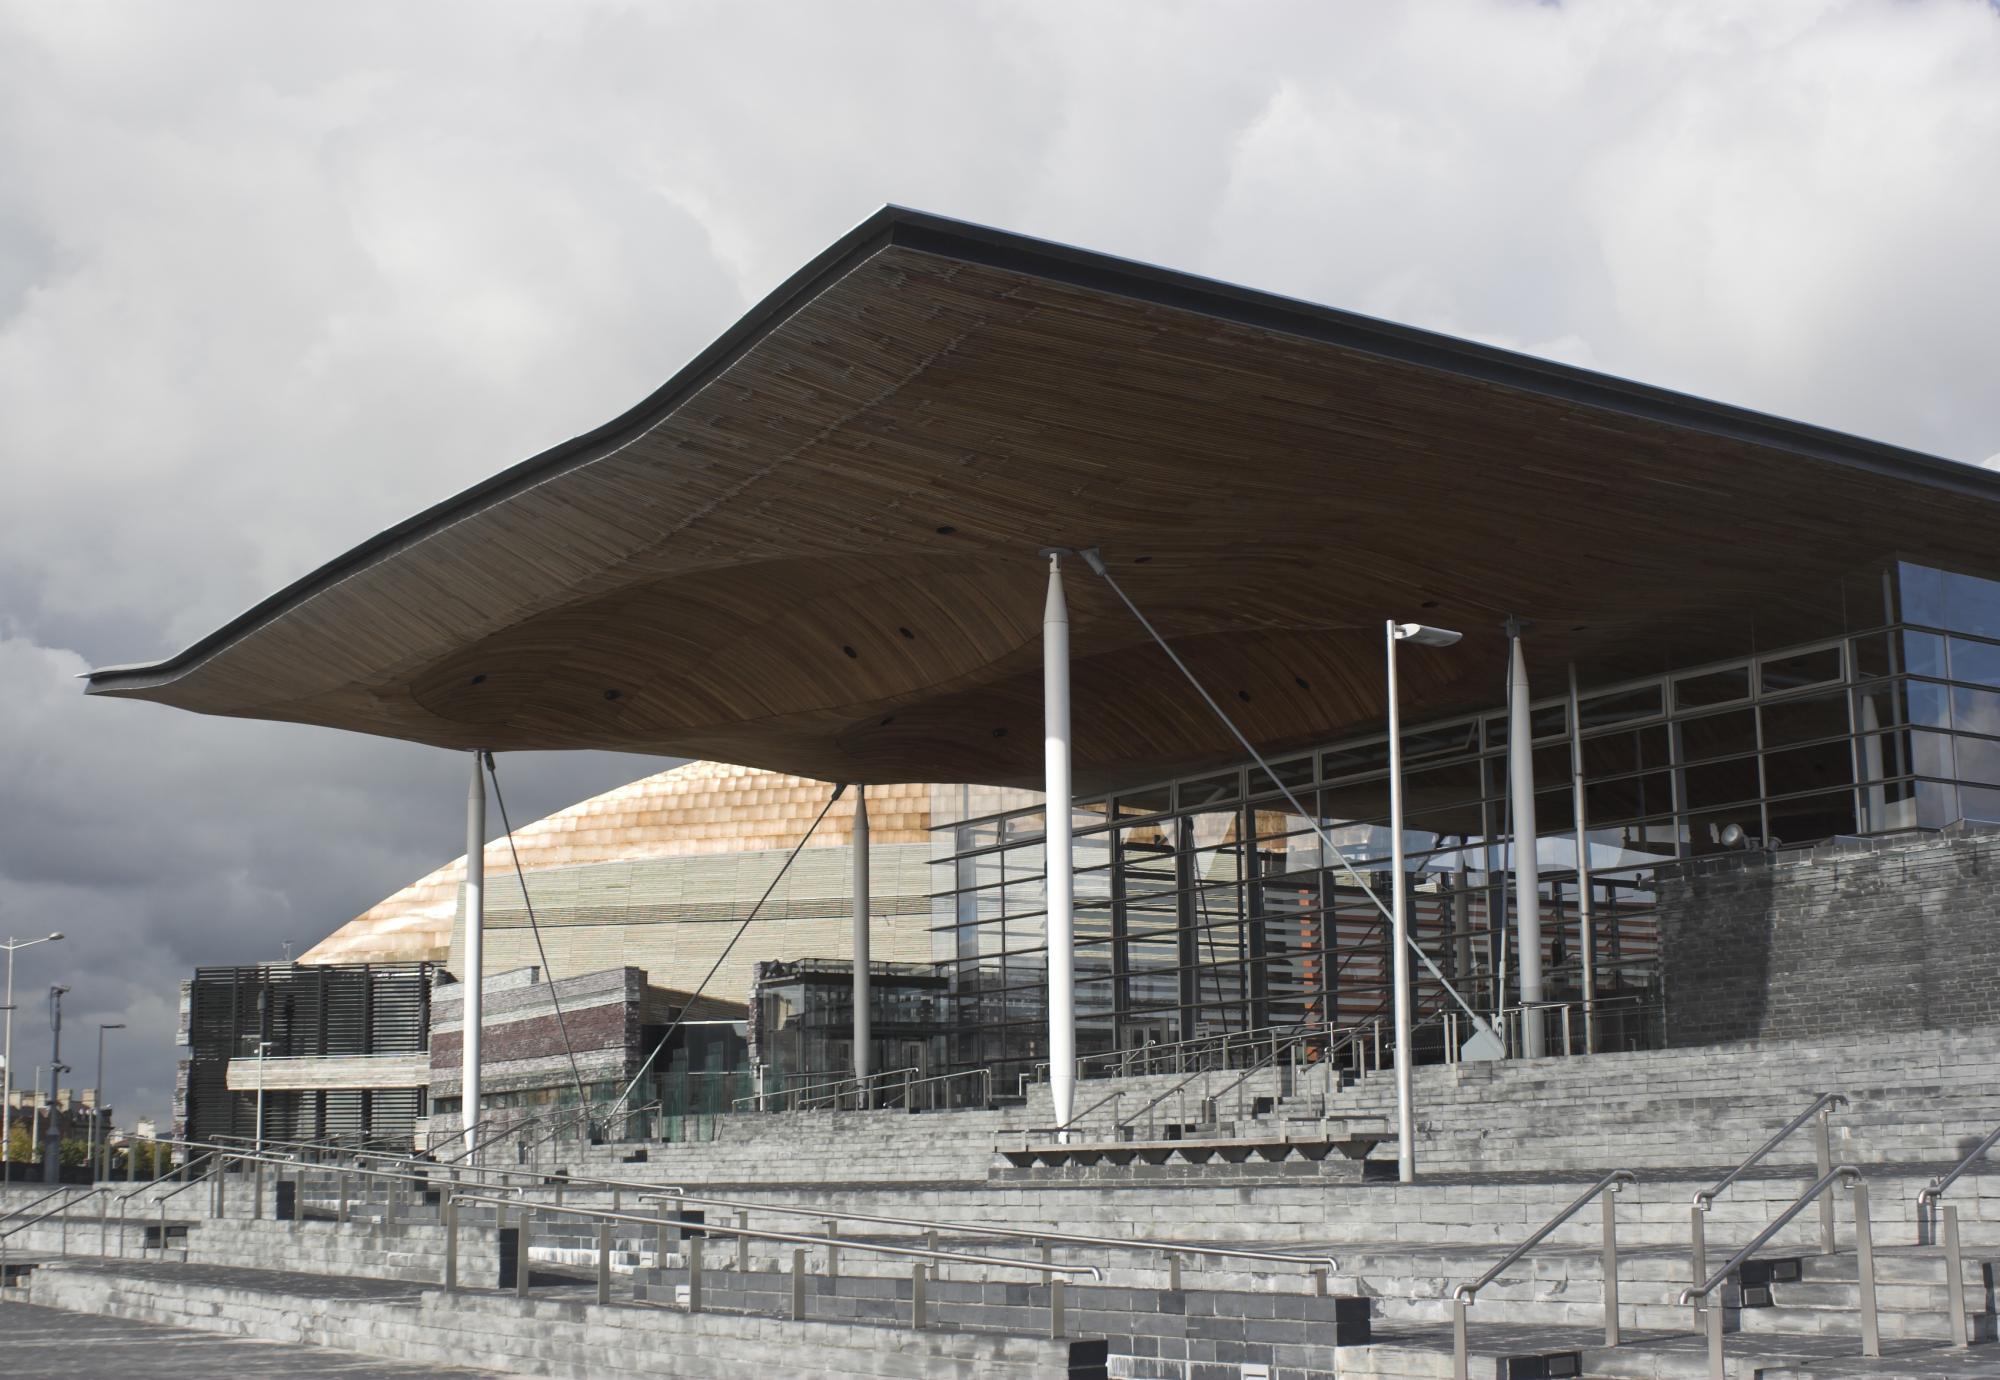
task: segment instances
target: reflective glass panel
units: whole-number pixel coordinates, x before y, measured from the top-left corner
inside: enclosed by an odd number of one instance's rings
[[[1950,693],[1953,726],[1960,730],[2000,737],[2000,693],[1963,687],[1953,687]]]
[[[1750,692],[1749,667],[1736,667],[1677,678],[1674,683],[1675,706],[1677,710],[1686,710],[1733,702],[1747,698]]]
[[[1952,630],[2000,640],[2000,583],[1971,575],[1944,571],[1942,578],[1944,616],[1942,625]]]
[[[1850,730],[1849,703],[1845,693],[1837,691],[1830,694],[1815,695],[1765,704],[1760,707],[1765,748],[1846,735]]]
[[[1842,676],[1842,659],[1840,647],[1834,646],[1778,657],[1764,659],[1759,665],[1760,687],[1763,694],[1774,694],[1813,685],[1839,681]]]
[[[1662,687],[1656,684],[1582,699],[1579,704],[1579,725],[1586,734],[1593,729],[1630,721],[1658,717],[1663,713]]]
[[[1683,760],[1694,761],[1755,751],[1757,745],[1755,710],[1745,708],[1681,721],[1680,728]]]
[[[1959,637],[1949,639],[1950,677],[1955,680],[1974,682],[1987,685],[2000,686],[2000,645],[1974,641]]]

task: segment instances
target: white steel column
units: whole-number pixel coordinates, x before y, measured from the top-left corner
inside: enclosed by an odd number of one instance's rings
[[[870,884],[870,830],[864,786],[857,786],[852,831],[854,909],[853,913],[852,978],[853,1015],[852,1020],[853,1063],[857,1086],[857,1101],[864,1106],[873,1106],[866,1083],[871,1073],[871,1063]]]
[[[1415,1182],[1413,1095],[1413,1060],[1408,921],[1408,892],[1403,831],[1402,766],[1397,676],[1397,623],[1392,619],[1385,624],[1392,865],[1392,972],[1398,1118],[1398,1181],[1409,1184]]]
[[[481,1038],[483,1026],[483,996],[484,846],[486,839],[486,797],[483,774],[484,752],[471,753],[472,770],[467,803],[467,848],[465,861],[464,908],[465,937],[462,1018],[462,1076],[461,1121],[468,1153],[476,1146],[481,1103]]]
[[[1507,625],[1510,647],[1508,758],[1516,882],[1517,957],[1523,1057],[1540,1059],[1545,1053],[1542,1013],[1539,1006],[1543,998],[1538,859],[1529,689],[1519,621],[1511,618]]]
[[[1585,1053],[1596,1053],[1595,1009],[1596,983],[1593,885],[1591,877],[1578,687],[1575,664],[1568,664],[1569,696],[1567,713],[1571,750],[1573,806],[1578,899],[1579,935],[1581,951],[1581,975]]]
[[[1069,629],[1059,554],[1051,551],[1043,630],[1045,718],[1045,838],[1050,1074],[1055,1124],[1066,1138],[1074,1107],[1075,1039],[1073,952],[1073,885],[1069,654]]]

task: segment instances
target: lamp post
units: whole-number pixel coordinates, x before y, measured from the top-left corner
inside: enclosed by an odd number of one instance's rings
[[[11,1042],[13,1023],[13,963],[15,950],[63,939],[63,933],[58,931],[37,939],[18,941],[10,937],[1,947],[7,954],[6,977],[4,1053],[0,1053],[0,1163],[11,1164],[11,1111],[12,1093],[11,1078],[13,1068]],[[0,1182],[5,1182],[6,1171],[0,1169]]]
[[[52,1185],[60,1182],[60,1149],[61,1129],[57,1114],[57,1083],[61,1073],[68,1071],[68,1066],[62,1064],[60,1056],[61,1021],[61,999],[70,989],[67,985],[53,984],[49,990],[50,1016],[52,1043],[49,1097],[49,1114],[44,1141],[43,1182]]]
[[[90,1165],[98,1165],[98,1126],[104,1110],[104,1065],[105,1033],[110,1030],[121,1030],[127,1027],[122,1023],[100,1023],[95,1094],[95,1103],[92,1108],[89,1129],[89,1141]],[[105,1138],[108,1145],[108,1125]]]
[[[1400,1183],[1415,1181],[1412,1022],[1409,982],[1408,892],[1404,853],[1401,744],[1397,676],[1397,648],[1399,643],[1442,648],[1456,644],[1462,637],[1458,632],[1391,620],[1385,624],[1392,863],[1392,934],[1393,953],[1392,970],[1398,1114],[1398,1169]]]

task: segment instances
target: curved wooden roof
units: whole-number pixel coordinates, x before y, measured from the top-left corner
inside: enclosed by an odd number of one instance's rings
[[[827,801],[828,783],[713,762],[695,762],[618,787],[519,828],[512,839],[525,872],[668,857],[729,854],[794,847]],[[461,856],[376,904],[307,951],[298,961],[307,965],[448,959],[466,862]],[[930,785],[914,784],[869,788],[868,801],[873,845],[929,843]],[[851,791],[834,806],[806,846],[815,849],[850,846],[854,797]],[[486,845],[487,875],[510,879],[515,858],[504,836]]]
[[[1045,546],[1100,547],[1135,598],[1260,743],[1279,749],[1380,720],[1380,620],[1393,614],[1461,628],[1468,639],[1450,652],[1409,652],[1404,687],[1412,715],[1486,705],[1500,697],[1503,616],[1535,619],[1535,666],[1578,660],[1587,682],[1771,645],[1841,625],[1841,601],[1872,596],[1842,575],[1898,553],[1987,573],[2000,478],[1979,469],[1327,309],[890,207],[834,244],[639,408],[378,536],[166,662],[93,672],[88,689],[211,713],[308,722],[457,748],[606,748],[722,759],[833,780],[1031,782],[1040,775],[1039,632]],[[1082,790],[1236,756],[1231,740],[1080,564],[1070,577],[1077,779]]]

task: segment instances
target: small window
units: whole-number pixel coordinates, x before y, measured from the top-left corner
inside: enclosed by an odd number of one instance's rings
[[[1180,783],[1177,789],[1178,804],[1181,809],[1200,808],[1233,801],[1239,798],[1241,787],[1237,773],[1231,773]]]
[[[1372,772],[1385,771],[1389,762],[1386,738],[1328,750],[1321,755],[1323,779],[1334,780]]]
[[[1743,666],[1680,677],[1674,681],[1675,705],[1677,710],[1695,709],[1734,702],[1748,698],[1750,693],[1749,668]]]
[[[1663,712],[1662,687],[1657,684],[1580,699],[1579,704],[1579,722],[1581,730],[1586,734],[1595,729],[1633,721],[1660,717]]]
[[[1837,645],[1765,659],[1759,663],[1760,691],[1764,694],[1776,694],[1809,686],[1837,682],[1843,677],[1841,650]]]
[[[1252,795],[1262,795],[1276,792],[1280,785],[1296,792],[1298,788],[1312,785],[1315,779],[1315,764],[1311,756],[1272,763],[1272,771],[1268,774],[1261,768],[1253,766],[1249,769]]]

